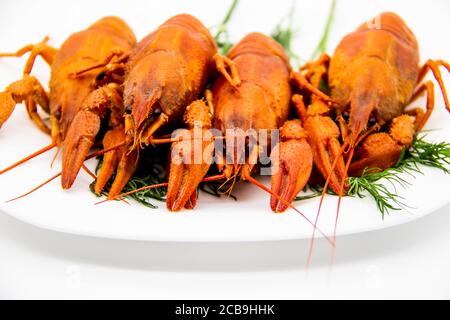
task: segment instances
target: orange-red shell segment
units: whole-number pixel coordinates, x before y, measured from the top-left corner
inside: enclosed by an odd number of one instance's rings
[[[140,128],[144,121],[154,114],[165,113],[168,117],[169,122],[177,120],[182,116],[187,106],[201,94],[207,81],[213,70],[214,62],[213,57],[217,52],[217,48],[213,38],[203,24],[193,16],[182,14],[170,18],[155,31],[150,34],[138,43],[130,59],[125,84],[124,100],[126,108],[131,109],[135,127]]]
[[[229,52],[228,57],[233,60],[238,70],[241,84],[238,88],[233,87],[222,77],[214,82],[213,92],[215,111],[215,119],[214,126],[223,131],[238,128],[243,130],[252,129],[273,129],[281,127],[288,118],[291,94],[289,79],[291,69],[288,58],[283,49],[278,43],[269,37],[259,33],[251,33],[245,37]]]
[[[332,98],[340,104],[344,109],[350,106],[350,130],[365,129],[358,127],[372,114],[382,123],[388,122],[402,113],[405,106],[409,101],[417,84],[419,72],[419,52],[416,38],[401,18],[393,13],[387,12],[382,14],[373,20],[362,25],[356,30],[345,37],[338,46],[330,62],[329,81],[332,92]]]
[[[50,111],[52,115],[59,119],[60,130],[63,140],[73,118],[82,106],[82,102],[93,89],[94,80],[98,73],[95,70],[84,73],[80,76],[74,78],[73,74],[88,67],[102,62],[110,55],[113,50],[117,50],[130,51],[135,44],[136,40],[133,32],[123,20],[117,17],[105,17],[92,25],[87,29],[73,34],[65,41],[57,53],[51,67],[51,76],[49,85],[50,89]]]

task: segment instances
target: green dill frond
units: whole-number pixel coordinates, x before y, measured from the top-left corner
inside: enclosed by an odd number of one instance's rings
[[[292,46],[292,41],[296,34],[298,30],[293,30],[293,20],[295,9],[294,4],[290,11],[290,13],[279,22],[272,33],[271,32],[271,37],[280,44],[281,44],[286,51],[294,67],[297,67],[300,62],[299,56],[293,51]]]
[[[428,166],[437,168],[443,171],[448,174],[450,173],[450,143],[443,142],[437,143],[430,143],[424,140],[426,135],[416,136],[413,143],[412,147],[409,151],[410,158],[414,160],[414,162]]]
[[[350,196],[356,196],[364,199],[368,192],[373,197],[384,220],[385,214],[389,214],[391,210],[397,211],[403,209],[411,208],[403,202],[403,198],[397,194],[396,184],[405,187],[410,186],[409,182],[399,176],[399,173],[405,172],[405,168],[400,167],[398,168],[390,168],[381,172],[375,172],[374,170],[366,169],[360,177],[349,177],[348,179],[349,189],[347,193]],[[391,192],[385,184],[390,183],[395,191]]]
[[[397,187],[408,188],[412,183],[406,179],[411,178],[415,178],[417,174],[423,174],[421,170],[420,165],[432,167],[442,170],[446,174],[450,174],[450,143],[443,142],[437,143],[432,143],[425,141],[425,135],[416,135],[410,150],[404,149],[401,153],[399,159],[396,165],[383,171],[374,168],[370,169],[366,168],[360,177],[348,177],[349,189],[346,196],[355,196],[361,198],[365,198],[368,194],[374,199],[383,218],[392,211],[407,210],[412,208],[403,202],[405,199],[398,195]],[[315,186],[311,188],[313,193],[299,196],[294,200],[303,200],[321,196],[322,190],[322,186]],[[329,188],[326,194],[334,194]],[[391,188],[387,188],[390,184]]]
[[[233,1],[224,18],[220,24],[212,28],[217,30],[215,35],[214,38],[219,49],[219,52],[224,55],[227,54],[233,45],[233,43],[229,40],[229,36],[228,32],[227,25],[232,16],[239,1],[240,0],[233,0]]]
[[[413,179],[418,174],[422,174],[419,165],[433,167],[441,170],[446,174],[450,173],[450,144],[445,142],[435,143],[431,143],[424,140],[425,135],[415,135],[412,146],[409,150],[403,150],[396,165],[381,172],[366,169],[363,173],[361,177],[350,177],[348,181],[350,188],[347,194],[364,197],[363,191],[367,191],[372,196],[376,202],[377,206],[383,217],[391,210],[397,210],[411,208],[401,201],[405,200],[397,194],[396,186],[407,187],[412,184],[402,177],[402,174],[406,174]],[[394,192],[390,192],[384,184],[389,183],[393,186]]]
[[[316,58],[321,54],[325,52],[326,52],[329,35],[334,19],[336,7],[336,0],[332,0],[332,2],[327,20],[324,31],[320,40],[311,58],[311,60],[315,59]]]
[[[309,185],[304,188],[303,193],[307,193],[306,194],[295,197],[293,201],[299,201],[311,199],[321,196],[323,191],[323,186],[319,185],[313,185],[311,186]],[[326,194],[332,195],[336,195],[332,189],[327,187]]]
[[[158,157],[157,154],[166,154],[159,149],[161,148],[153,148],[156,150],[151,150],[145,154],[142,155],[139,167],[135,174],[129,181],[122,191],[124,193],[132,191],[137,189],[143,187],[166,182],[166,171],[163,162],[163,157]],[[165,201],[167,190],[166,186],[142,191],[132,194],[126,197],[135,200],[145,206],[153,209],[158,207],[153,204],[153,200]],[[100,196],[107,196],[109,190],[115,178],[115,173],[108,182]],[[103,162],[103,158],[99,157],[95,171],[96,175],[99,171]],[[95,194],[94,188],[96,180],[90,186],[90,190]]]

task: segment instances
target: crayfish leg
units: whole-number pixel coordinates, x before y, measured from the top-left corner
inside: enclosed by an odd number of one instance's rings
[[[449,63],[443,60],[433,60],[429,59],[420,70],[419,73],[418,82],[422,81],[426,74],[431,70],[434,76],[440,87],[444,100],[447,111],[450,111],[450,104],[447,92],[445,85],[443,81],[441,72],[439,68],[442,66],[450,73],[450,67]]]
[[[222,74],[230,84],[234,87],[238,87],[241,83],[241,82],[237,68],[235,64],[232,60],[225,56],[223,56],[218,53],[213,56],[216,66],[216,67],[220,74]]]
[[[37,44],[30,44],[25,46],[14,53],[0,53],[0,57],[21,57],[30,51],[30,55],[28,59],[24,68],[23,73],[27,75],[31,73],[35,60],[37,56],[41,56],[45,60],[47,64],[51,65],[56,54],[58,50],[48,45],[47,43],[49,39],[50,38],[46,37],[42,41]]]
[[[292,72],[291,74],[291,78],[297,86],[303,89],[305,89],[323,100],[327,102],[333,102],[333,100],[327,95],[311,84],[305,77],[302,73],[298,72]]]
[[[35,77],[25,74],[22,79],[12,83],[6,88],[4,92],[0,93],[0,127],[6,122],[12,113],[16,105],[25,101],[28,114],[32,120],[41,131],[47,134],[50,134],[50,130],[43,120],[39,115],[37,111],[36,104],[40,105],[44,111],[49,111],[49,100],[48,95],[41,84]]]
[[[112,75],[116,73],[125,69],[125,63],[128,59],[131,53],[120,48],[116,48],[101,62],[84,68],[76,71],[72,73],[72,76],[77,77],[81,76],[86,73],[95,69],[99,69],[99,75],[95,81],[101,81],[100,77],[101,78]]]
[[[415,92],[410,102],[411,103],[421,96],[422,94],[427,93],[427,100],[425,110],[425,114],[421,109],[417,108],[409,110],[405,113],[415,116],[416,119],[415,124],[415,129],[417,132],[422,130],[426,124],[434,109],[435,102],[434,91],[434,85],[432,81],[427,81],[420,85]]]

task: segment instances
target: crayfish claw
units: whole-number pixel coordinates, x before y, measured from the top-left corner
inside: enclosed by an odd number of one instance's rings
[[[273,211],[278,213],[283,212],[289,208],[289,204],[293,201],[296,196],[304,187],[308,181],[311,174],[313,163],[313,157],[311,148],[306,139],[306,134],[299,120],[292,120],[286,122],[280,131],[281,137],[281,141],[274,149],[271,154],[272,168],[273,169],[271,191],[279,197],[272,195],[270,201],[270,206]]]
[[[196,204],[197,200],[197,188],[200,183],[207,173],[213,160],[214,146],[214,142],[212,133],[209,129],[211,128],[211,117],[209,106],[202,100],[196,100],[188,106],[184,115],[184,121],[189,129],[180,130],[178,135],[179,141],[175,142],[171,145],[169,180],[167,196],[167,208],[172,211],[179,211],[184,207],[191,210]]]
[[[346,173],[344,159],[344,151],[339,141],[340,132],[339,129],[332,119],[326,116],[320,116],[316,116],[308,117],[303,125],[308,134],[308,141],[312,148],[314,163],[317,168],[323,177],[328,180],[331,188],[336,194],[340,193],[342,182],[346,177]],[[344,184],[344,189],[346,189],[348,185]]]
[[[89,152],[95,141],[95,137],[100,129],[100,116],[88,110],[83,110],[76,115],[69,129],[63,145],[62,184],[63,189],[69,189],[75,180]]]
[[[117,167],[122,156],[126,153],[126,149],[125,144],[119,147],[108,152],[104,154],[101,168],[98,174],[94,190],[97,195],[100,195],[108,182],[113,175],[115,170]],[[105,135],[103,139],[103,145],[104,149],[109,149],[125,141],[125,133],[124,128],[122,125],[108,131]]]
[[[195,206],[196,200],[192,201],[194,196],[196,197],[196,191],[198,186],[209,170],[212,160],[214,147],[214,143],[210,141],[202,139],[196,140],[192,138],[192,130],[186,130],[182,137],[183,141],[173,143],[171,149],[171,157],[169,181],[167,196],[167,208],[172,211],[180,211],[183,207],[192,208]],[[198,151],[198,157],[193,153]],[[198,146],[194,146],[197,142]]]
[[[393,119],[389,133],[383,132],[374,133],[367,136],[357,148],[354,160],[349,167],[349,172],[350,176],[361,176],[368,167],[373,172],[380,172],[395,165],[399,159],[403,149],[408,149],[413,142],[415,130],[414,129],[414,124],[410,116],[406,115],[402,115]]]
[[[108,194],[108,199],[111,200],[115,199],[121,193],[123,189],[127,184],[135,172],[137,168],[138,162],[138,158],[139,154],[138,150],[134,150],[127,152],[124,151],[122,152],[119,151],[120,155],[120,159],[117,166],[116,176]]]

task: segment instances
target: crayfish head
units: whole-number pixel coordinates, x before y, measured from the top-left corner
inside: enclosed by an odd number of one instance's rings
[[[348,135],[345,142],[353,149],[359,142],[360,138],[368,128],[374,126],[379,122],[376,111],[379,100],[376,91],[374,91],[371,85],[367,85],[372,83],[369,79],[365,79],[358,80],[350,99],[350,106],[348,124]]]

